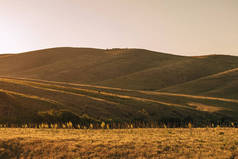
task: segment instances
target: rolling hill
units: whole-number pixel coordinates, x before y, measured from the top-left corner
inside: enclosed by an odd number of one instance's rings
[[[209,120],[217,120],[225,118],[229,119],[237,119],[237,110],[238,100],[234,100],[223,98],[219,98],[199,96],[188,96],[180,94],[176,94],[150,91],[141,91],[125,89],[118,89],[107,87],[103,87],[91,85],[85,85],[72,83],[45,81],[32,79],[12,78],[0,78],[1,91],[1,103],[0,107],[2,111],[2,115],[4,120],[15,122],[19,122],[30,121],[34,122],[47,121],[53,121],[71,120],[71,121],[83,119],[85,118],[95,120],[169,120]]]
[[[131,49],[108,50],[76,48],[56,48],[54,49],[49,49],[30,52],[21,54],[17,54],[13,56],[2,58],[0,60],[0,72],[2,75],[6,75],[26,77],[42,79],[56,81],[61,81],[87,83],[93,83],[116,78],[121,76],[125,76],[135,72],[150,68],[157,66],[160,66],[167,62],[180,59],[179,57],[171,55],[163,54],[159,54],[155,52],[145,50]]]
[[[51,49],[48,49],[7,56],[0,58],[0,72],[1,76],[6,76],[23,77],[56,81],[93,84],[108,86],[113,87],[126,88],[142,90],[156,90],[182,83],[231,69],[238,67],[238,57],[230,56],[221,56],[216,55],[199,57],[189,57],[179,56],[161,53],[140,49],[114,49],[108,50],[81,48],[55,48]]]
[[[233,69],[222,72],[194,80],[187,82],[183,84],[177,85],[163,89],[162,88],[163,91],[174,92],[178,93],[182,92],[186,94],[202,95],[220,97],[225,97],[229,98],[238,99],[238,68],[234,68],[236,69]]]
[[[109,49],[105,50],[101,49],[77,48],[54,48],[50,49],[40,50],[18,54],[0,55],[0,122],[4,123],[9,122],[15,123],[36,122],[59,122],[89,120],[99,121],[100,120],[158,120],[163,121],[167,120],[180,121],[196,120],[201,121],[214,120],[238,120],[238,115],[237,80],[238,56],[213,55],[193,57],[179,56],[140,49]]]

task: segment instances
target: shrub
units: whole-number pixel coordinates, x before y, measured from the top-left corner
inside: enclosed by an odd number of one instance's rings
[[[73,125],[71,121],[70,120],[67,124],[67,128],[68,128],[72,129],[73,127]]]
[[[105,127],[105,122],[102,122],[101,124],[101,128],[104,129]]]
[[[188,124],[188,128],[192,128],[192,125],[190,121]]]

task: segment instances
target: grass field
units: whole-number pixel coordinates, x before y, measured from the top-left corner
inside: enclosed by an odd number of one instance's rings
[[[87,129],[83,130],[67,129],[30,129],[0,128],[0,159],[23,158],[225,158],[229,159],[238,158],[238,129],[234,128],[190,128],[184,129],[180,128],[170,129],[163,128],[159,129],[125,129],[103,130],[93,130]]]

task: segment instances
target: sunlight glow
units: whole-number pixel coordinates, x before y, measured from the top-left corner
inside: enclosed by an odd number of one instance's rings
[[[217,54],[229,54],[238,55],[238,0],[211,0],[207,1],[193,0],[182,0],[178,1],[170,0],[119,0],[115,1],[107,0],[102,0],[98,1],[92,0],[27,0],[0,0],[0,53],[13,53],[45,48],[69,46],[72,47],[117,48],[143,48],[158,51],[177,54],[186,55]]]

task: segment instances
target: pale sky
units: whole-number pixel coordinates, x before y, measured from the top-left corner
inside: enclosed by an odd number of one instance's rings
[[[238,55],[238,0],[0,0],[0,53],[15,53],[39,49],[65,46],[72,47],[114,48],[142,48],[162,52],[184,55],[224,54]]]

